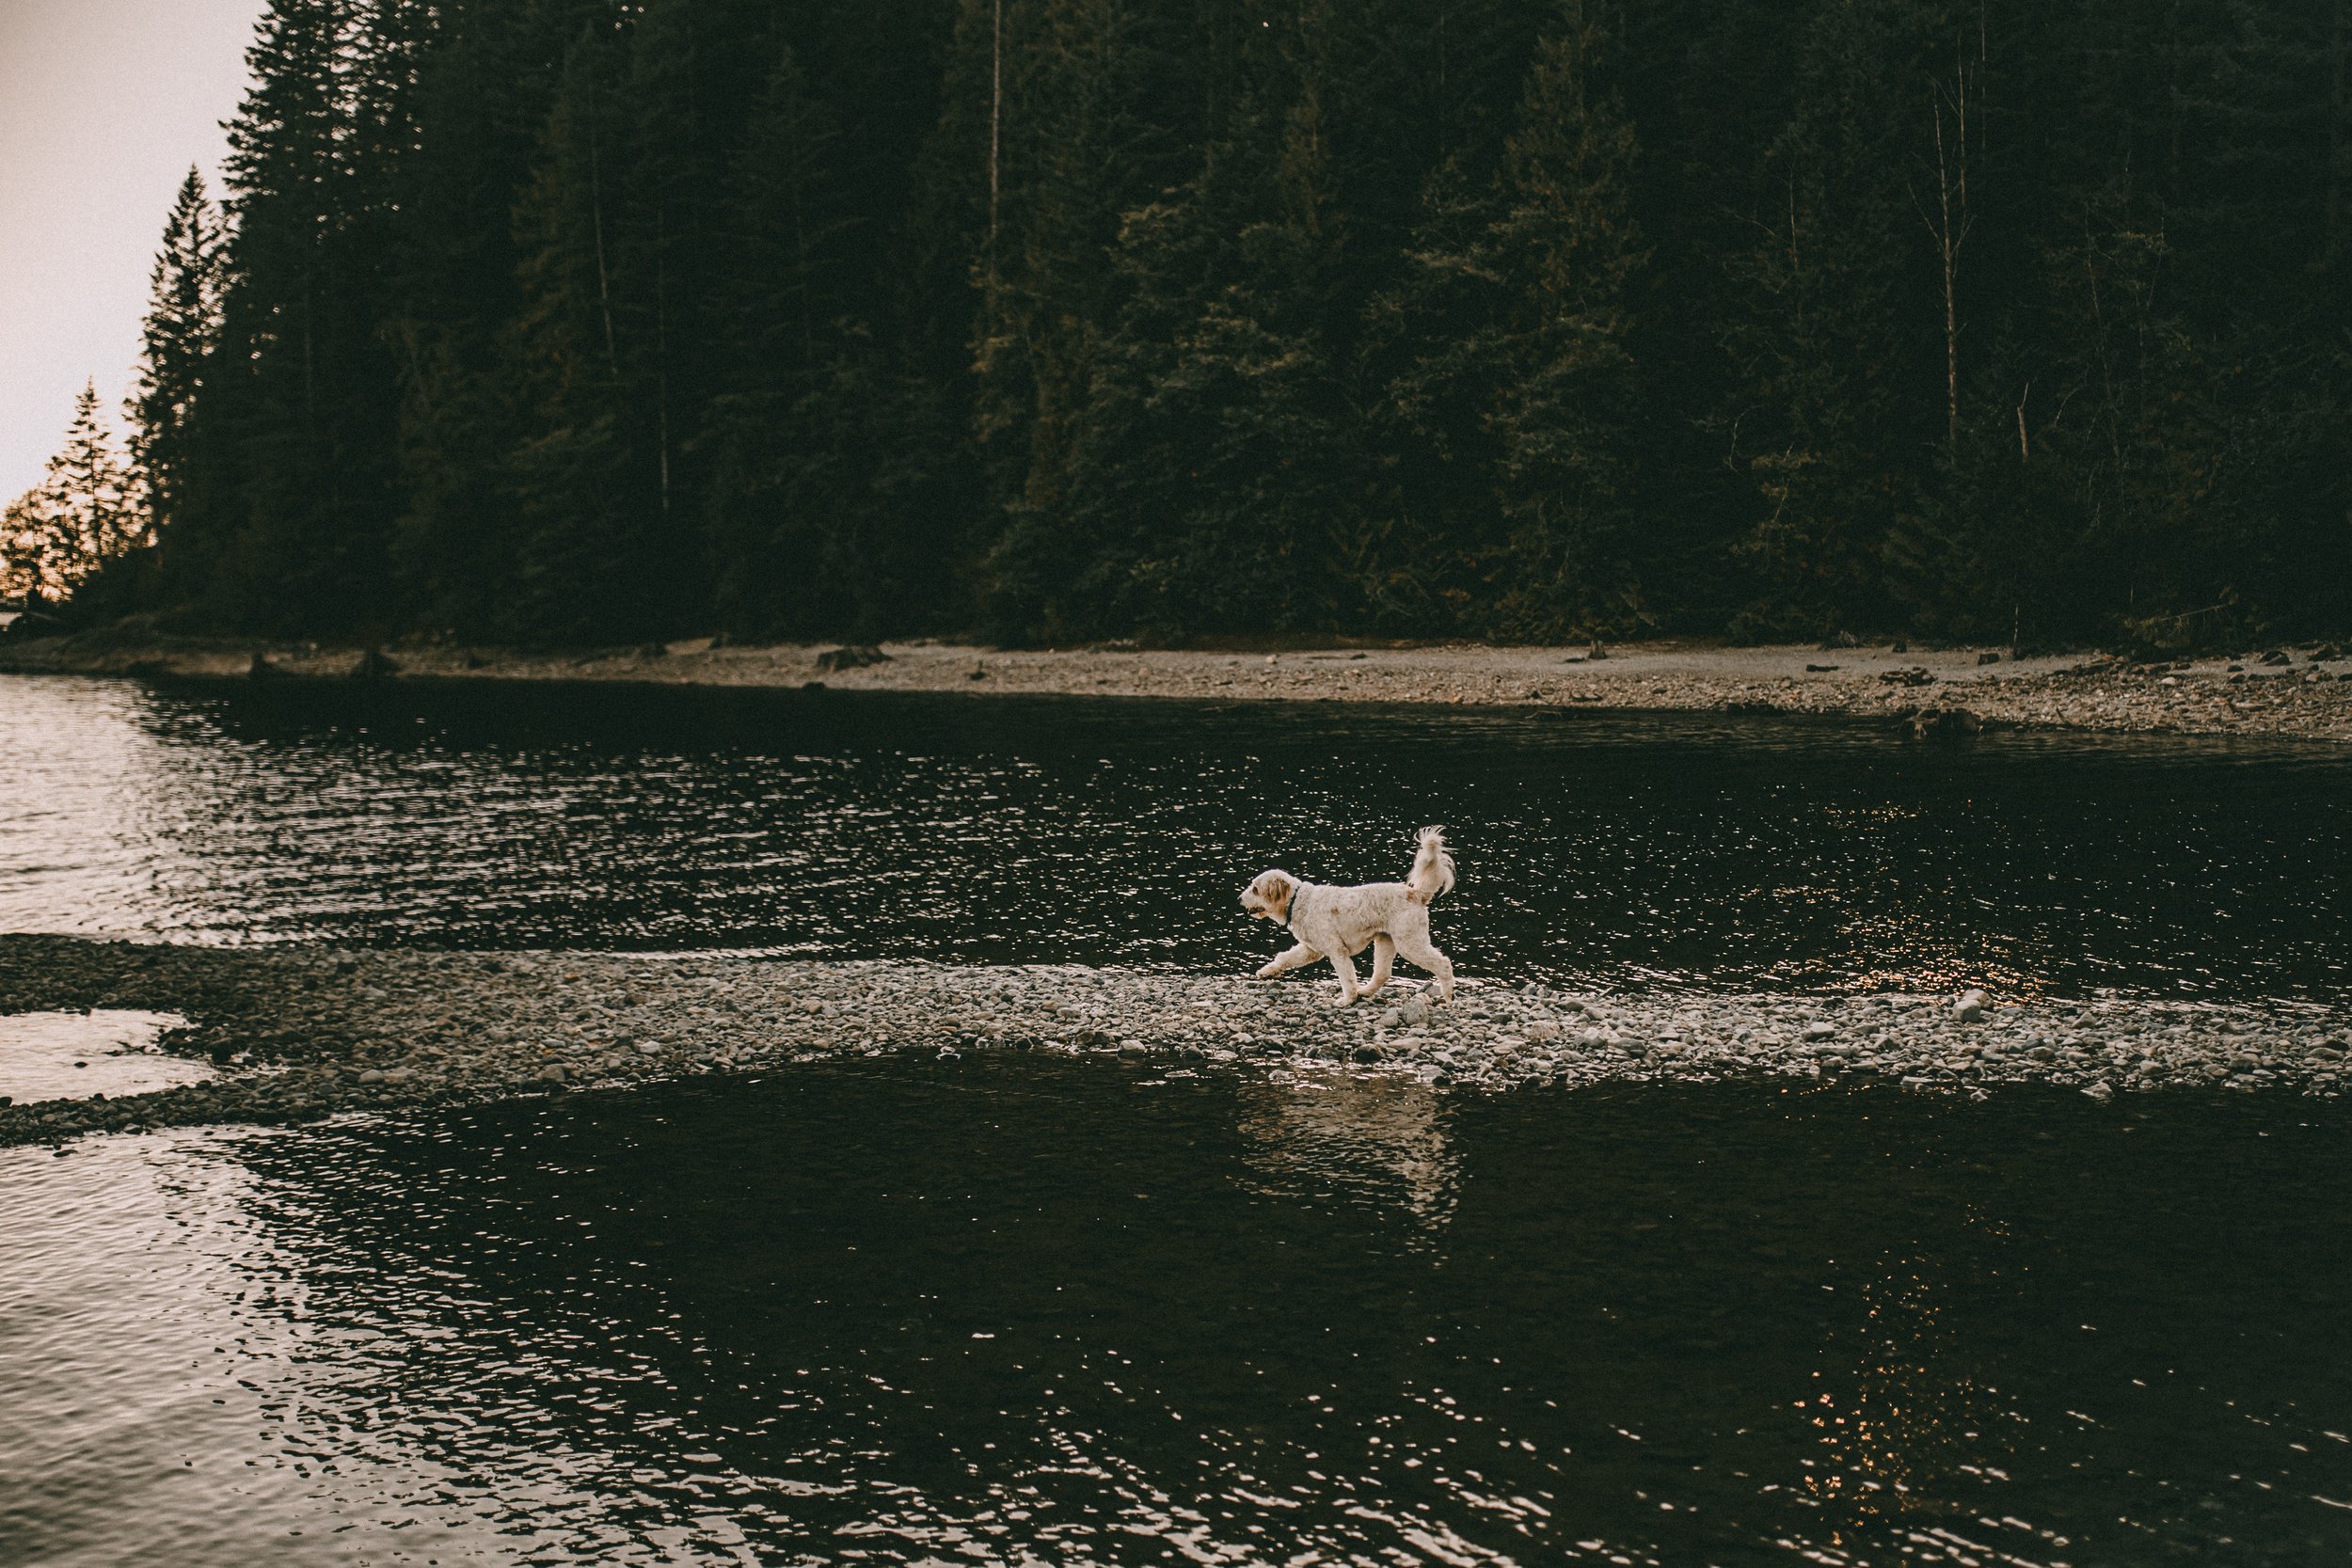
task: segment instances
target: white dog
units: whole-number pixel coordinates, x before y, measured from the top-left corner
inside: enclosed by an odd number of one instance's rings
[[[1338,1006],[1378,992],[1390,980],[1393,958],[1398,955],[1433,974],[1438,999],[1450,999],[1454,986],[1454,965],[1430,942],[1428,905],[1455,885],[1454,864],[1438,826],[1421,830],[1417,853],[1406,881],[1331,887],[1311,884],[1280,869],[1262,872],[1239,896],[1248,913],[1287,927],[1298,942],[1257,972],[1257,978],[1267,978],[1327,958],[1339,976]],[[1359,990],[1353,958],[1370,944],[1375,949],[1371,982]]]

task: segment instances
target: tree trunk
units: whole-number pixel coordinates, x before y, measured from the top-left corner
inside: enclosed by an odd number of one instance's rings
[[[2328,159],[2326,178],[2323,264],[2331,265],[2342,260],[2344,250],[2344,186],[2352,153],[2346,147],[2347,48],[2352,44],[2352,0],[2333,0],[2328,48],[2330,73]]]
[[[1946,356],[1947,460],[1956,464],[1959,417],[1957,280],[1959,258],[1971,224],[1967,183],[1970,80],[1963,52],[1956,47],[1952,92],[1947,100],[1940,86],[1931,89],[1931,112],[1937,179],[1937,210],[1928,225],[1938,249],[1942,276]]]

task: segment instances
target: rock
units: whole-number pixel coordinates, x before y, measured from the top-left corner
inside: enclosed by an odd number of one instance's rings
[[[1979,716],[1967,709],[1930,707],[1920,708],[1909,716],[1907,722],[1912,738],[1922,740],[1950,740],[1971,737],[1981,733],[1984,723]]]
[[[1803,1037],[1808,1040],[1824,1040],[1835,1037],[1837,1031],[1835,1025],[1824,1021],[1814,1021],[1805,1024],[1803,1030]]]
[[[1986,1012],[1987,996],[1981,990],[1970,990],[1962,993],[1954,1002],[1952,1011],[1955,1021],[1965,1023],[1980,1022]]]
[[[1999,652],[1991,650],[1979,651],[1977,661],[1979,666],[1992,665],[2001,662],[2002,657]]]
[[[537,1081],[559,1084],[565,1082],[568,1076],[566,1069],[561,1064],[550,1063],[540,1069],[534,1076]]]
[[[388,1075],[384,1070],[375,1069],[367,1069],[358,1073],[358,1080],[362,1085],[379,1085],[388,1081]]]
[[[819,672],[832,673],[856,670],[887,661],[891,657],[877,645],[846,645],[822,652],[817,657],[816,667]]]
[[[1536,1042],[1548,1041],[1559,1037],[1562,1026],[1556,1022],[1549,1019],[1541,1019],[1528,1025],[1527,1036],[1529,1040]]]

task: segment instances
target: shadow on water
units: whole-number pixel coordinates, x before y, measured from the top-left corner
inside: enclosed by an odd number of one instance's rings
[[[1264,947],[1232,901],[1246,876],[1270,863],[1330,882],[1400,876],[1416,825],[1450,824],[1465,879],[1440,912],[1441,941],[1472,973],[1590,984],[1823,990],[1954,987],[2211,995],[2342,995],[2352,953],[2352,795],[2340,748],[2007,735],[1963,748],[1917,748],[1867,725],[1792,720],[667,689],[305,684],[172,688],[13,679],[0,706],[0,792],[42,804],[0,832],[1,927],[215,941],[326,940],[453,946],[757,947],[811,955],[1238,969]]]
[[[39,1468],[48,1507],[12,1519],[21,1560],[100,1561],[159,1530],[186,1544],[175,1562],[309,1561],[395,1544],[414,1561],[501,1555],[623,1561],[934,1561],[1756,1562],[2340,1562],[2352,1548],[2351,1120],[2341,1106],[2267,1097],[2153,1098],[2122,1112],[2058,1093],[2006,1092],[1982,1106],[1880,1090],[1789,1092],[1740,1084],[1456,1100],[1397,1085],[1161,1076],[1109,1065],[985,1057],[953,1065],[857,1064],[504,1106],[453,1119],[160,1144],[115,1139],[65,1162],[24,1150],[0,1157],[0,1236],[79,1223],[126,1282],[63,1313],[12,1268],[0,1314],[104,1346],[106,1375],[158,1393],[119,1442],[78,1445],[35,1396],[0,1414],[0,1450]]]

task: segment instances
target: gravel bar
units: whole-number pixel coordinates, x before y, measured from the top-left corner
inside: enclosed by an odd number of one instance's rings
[[[1057,966],[995,967],[794,959],[739,954],[501,953],[165,946],[0,936],[0,1014],[121,1007],[177,1013],[192,1021],[162,1048],[215,1063],[219,1078],[149,1094],[0,1106],[0,1145],[57,1142],[83,1132],[202,1123],[284,1123],[394,1105],[443,1105],[846,1056],[1024,1050],[1129,1057],[1160,1069],[1407,1075],[1470,1093],[1622,1081],[1860,1080],[1925,1092],[1982,1095],[2011,1083],[2071,1085],[2100,1101],[2122,1094],[2215,1088],[2332,1096],[2341,1093],[2352,1009],[2326,1005],[1925,995],[1579,993],[1467,981],[1450,1004],[1402,989],[1341,1010],[1327,983]]]

